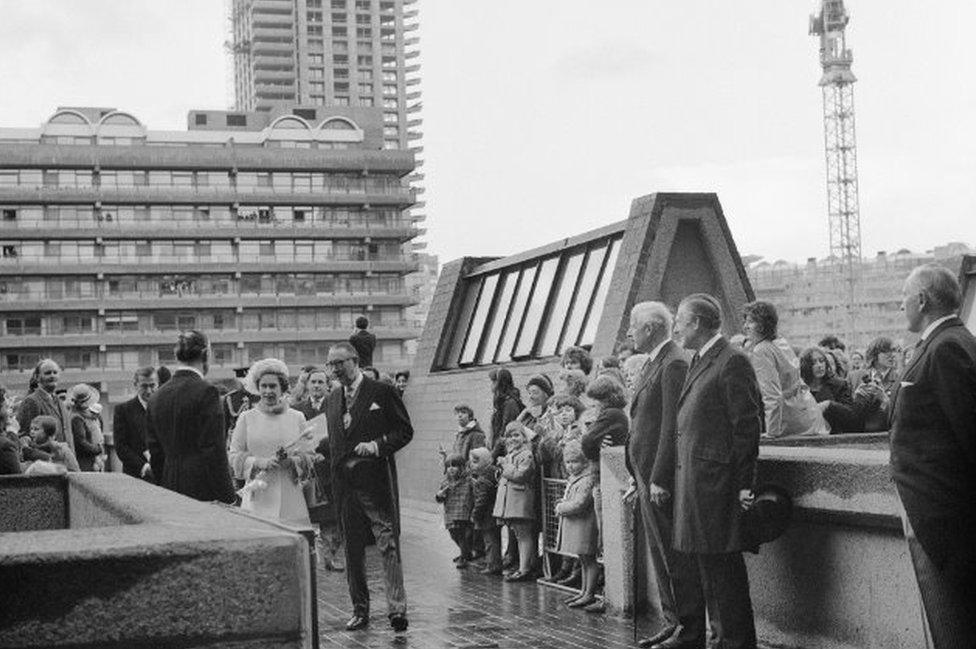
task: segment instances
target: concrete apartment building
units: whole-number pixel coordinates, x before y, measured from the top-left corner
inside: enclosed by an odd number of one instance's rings
[[[870,341],[879,336],[886,336],[903,343],[914,342],[915,338],[905,330],[904,317],[900,310],[903,283],[913,268],[926,263],[939,263],[958,273],[963,255],[973,250],[965,243],[949,243],[924,253],[917,253],[902,249],[894,253],[879,252],[874,258],[863,261],[856,290],[855,326],[852,334],[847,307],[847,287],[840,268],[829,260],[809,259],[806,264],[792,264],[784,261],[753,263],[748,269],[748,275],[757,299],[770,301],[776,306],[780,317],[780,332],[794,346],[805,347],[814,345],[825,335],[834,334],[846,342],[848,349],[864,350]]]
[[[61,108],[40,128],[0,128],[0,382],[22,395],[35,362],[42,357],[54,357],[64,368],[63,384],[85,381],[100,386],[105,401],[116,403],[130,396],[132,371],[143,365],[173,365],[176,331],[195,327],[211,335],[213,346],[212,377],[232,377],[232,369],[268,355],[284,359],[294,371],[303,363],[323,363],[329,344],[349,337],[356,316],[368,315],[378,339],[375,363],[386,371],[408,366],[404,343],[419,336],[419,328],[408,322],[405,310],[416,302],[403,278],[419,268],[409,243],[420,232],[407,211],[416,199],[405,178],[414,170],[412,151],[383,149],[382,116],[376,108],[299,106],[262,112],[190,111],[187,131],[150,131],[132,115],[109,108]]]

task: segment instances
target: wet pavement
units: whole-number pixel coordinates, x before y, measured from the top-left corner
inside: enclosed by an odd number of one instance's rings
[[[368,548],[368,572],[373,610],[370,627],[356,632],[346,632],[343,625],[352,614],[344,574],[319,570],[319,599],[320,645],[324,647],[388,647],[480,649],[579,647],[590,649],[634,647],[631,621],[604,614],[578,612],[567,608],[562,602],[568,595],[565,591],[533,583],[505,583],[501,578],[481,575],[473,568],[457,570],[450,559],[458,554],[438,516],[404,512],[401,538],[410,627],[406,633],[397,636],[386,619],[381,568],[375,548]]]

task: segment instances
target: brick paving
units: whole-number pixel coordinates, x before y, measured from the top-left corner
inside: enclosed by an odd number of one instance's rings
[[[374,648],[387,647],[481,649],[577,647],[591,649],[635,647],[630,621],[607,615],[579,612],[566,608],[562,602],[567,592],[533,583],[505,583],[500,578],[481,575],[474,569],[457,570],[450,559],[457,553],[438,517],[404,512],[402,546],[410,628],[401,636],[395,635],[387,622],[379,560],[374,547],[367,550],[372,609],[371,624],[367,629],[351,633],[344,630],[344,622],[352,615],[344,574],[319,570],[320,646],[325,647]]]

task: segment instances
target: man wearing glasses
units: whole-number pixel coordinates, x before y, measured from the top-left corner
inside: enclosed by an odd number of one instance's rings
[[[346,574],[354,613],[345,625],[348,630],[357,630],[368,626],[370,601],[365,566],[365,548],[372,536],[383,559],[383,571],[390,624],[396,632],[405,631],[408,626],[399,543],[400,526],[397,478],[394,454],[412,440],[413,430],[408,413],[394,388],[366,377],[360,369],[357,352],[350,343],[341,342],[329,349],[327,364],[340,387],[330,393],[326,407],[334,495],[339,516],[346,538]]]

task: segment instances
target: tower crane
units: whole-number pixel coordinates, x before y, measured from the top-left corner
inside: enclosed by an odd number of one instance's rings
[[[853,84],[858,80],[851,71],[853,52],[847,48],[845,32],[849,19],[843,0],[820,0],[820,14],[810,16],[809,33],[820,38],[820,61],[823,73],[818,85],[822,87],[830,254],[841,270],[847,293],[848,336],[851,344],[855,343],[857,322],[857,284],[862,257],[859,208]]]

